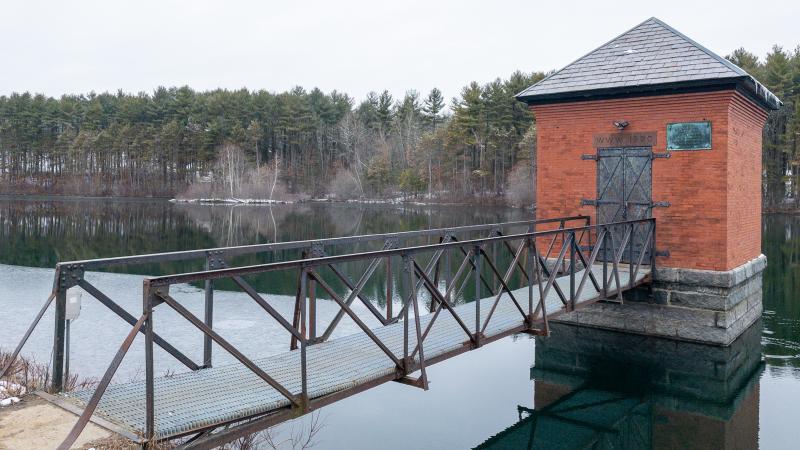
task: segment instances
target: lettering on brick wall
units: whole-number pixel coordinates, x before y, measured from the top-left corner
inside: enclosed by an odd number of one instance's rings
[[[598,148],[623,147],[652,147],[656,145],[656,132],[617,132],[619,133],[601,134],[597,134],[593,135],[593,147]]]

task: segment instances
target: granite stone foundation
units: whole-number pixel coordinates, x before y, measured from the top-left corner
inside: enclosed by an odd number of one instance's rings
[[[762,315],[762,273],[766,265],[766,256],[760,256],[728,271],[663,268],[658,267],[650,292],[626,292],[624,304],[601,302],[563,315],[553,321],[634,333],[726,346],[730,344]]]

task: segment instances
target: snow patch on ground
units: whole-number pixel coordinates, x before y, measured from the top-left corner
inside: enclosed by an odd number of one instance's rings
[[[16,403],[20,402],[20,399],[17,397],[10,397],[0,401],[0,407],[6,407]]]
[[[231,198],[211,198],[189,199],[176,198],[169,201],[176,203],[214,204],[291,204],[296,202],[287,200],[256,199],[252,198],[247,199]]]
[[[6,407],[21,401],[18,396],[24,396],[26,393],[26,388],[16,383],[8,381],[0,380],[0,407]]]

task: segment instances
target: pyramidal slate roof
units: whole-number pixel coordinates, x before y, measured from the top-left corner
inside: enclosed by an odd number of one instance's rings
[[[768,109],[778,109],[781,104],[780,100],[744,70],[694,41],[658,19],[654,17],[649,19],[519,93],[516,97],[530,104],[586,99],[593,97],[675,90],[693,88],[734,86],[745,91],[753,99]]]

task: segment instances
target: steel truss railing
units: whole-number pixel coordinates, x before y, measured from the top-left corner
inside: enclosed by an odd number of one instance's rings
[[[107,294],[85,279],[85,272],[98,271],[121,266],[129,267],[157,263],[204,261],[206,270],[229,267],[236,256],[273,254],[280,251],[299,250],[305,256],[319,255],[338,247],[382,241],[384,248],[398,248],[408,245],[407,242],[417,238],[442,239],[487,231],[490,236],[518,227],[526,227],[529,231],[537,226],[552,225],[562,229],[568,224],[575,222],[591,223],[588,216],[571,216],[552,219],[520,221],[393,233],[389,233],[276,243],[214,248],[108,258],[62,262],[56,265],[52,291],[13,352],[5,367],[0,372],[0,379],[12,367],[20,352],[50,306],[55,302],[55,320],[51,370],[52,374],[51,391],[60,393],[68,376],[69,356],[66,352],[66,312],[67,290],[77,285],[133,327],[137,322],[137,318],[118,304]],[[203,362],[198,365],[159,335],[154,333],[152,341],[192,371],[212,366],[212,338],[204,336]],[[204,323],[213,328],[214,284],[209,279],[205,284]],[[300,317],[296,312],[294,320],[295,328]],[[296,336],[292,336],[292,347],[296,346]],[[359,295],[362,302],[370,303],[364,296]],[[352,282],[340,273],[346,284]],[[371,309],[376,310],[370,302]]]
[[[93,413],[130,344],[129,340],[140,331],[145,332],[145,441],[158,439],[155,428],[154,345],[158,345],[153,324],[154,310],[161,305],[166,305],[221,347],[288,401],[288,406],[269,413],[236,420],[235,427],[216,432],[210,431],[235,424],[221,423],[188,432],[182,436],[194,435],[186,447],[209,448],[271,425],[306,413],[377,384],[392,380],[428,389],[426,366],[516,332],[549,334],[548,319],[612,295],[622,302],[623,292],[646,280],[636,280],[643,266],[649,266],[651,275],[655,269],[655,218],[614,223],[569,227],[505,235],[495,232],[490,237],[460,240],[450,234],[443,236],[440,243],[332,256],[316,254],[306,259],[148,278],[144,281],[142,314],[93,394],[65,445],[69,446],[79,434]],[[301,390],[293,393],[178,302],[169,292],[170,285],[210,281],[231,279],[271,317],[277,321],[299,345]],[[344,391],[315,398],[309,395],[307,349],[326,340],[344,315],[348,316],[386,356],[396,368],[392,375]],[[384,325],[403,322],[403,354],[395,354],[350,307],[357,298],[364,299],[361,291],[382,262],[390,270],[393,258],[401,261],[404,286],[400,310],[394,315],[388,300],[386,311],[368,310]],[[242,277],[263,275],[272,271],[298,278],[296,300],[300,320],[290,324]],[[464,333],[464,346],[429,359],[425,357],[425,340],[445,309]],[[490,336],[484,334],[500,302],[506,296],[521,316],[518,326]],[[316,335],[316,288],[322,289],[338,306],[337,315],[321,335]],[[338,279],[347,279],[336,266],[355,261],[368,262],[367,267],[356,282],[345,283],[346,292],[340,292],[325,280],[323,273],[328,271]],[[455,307],[458,296],[469,282],[474,283],[475,322],[467,325]],[[462,259],[455,274],[440,281],[440,260],[455,253]],[[420,291],[429,294],[432,316],[424,328],[421,323]],[[498,244],[512,259],[505,271],[500,270],[497,256],[487,248]],[[546,299],[553,290],[563,305],[558,311],[547,311]],[[493,299],[489,312],[482,317],[482,291],[488,291]],[[513,291],[528,288],[528,304],[522,305]],[[569,276],[569,291],[564,293],[555,280],[560,276]],[[588,281],[595,294],[578,304]],[[619,273],[627,265],[629,283],[622,285]],[[602,264],[602,279],[598,281],[592,268]],[[516,289],[510,283],[515,272],[521,276]],[[390,277],[386,282],[388,292],[392,283]],[[411,332],[415,341],[412,349]]]

